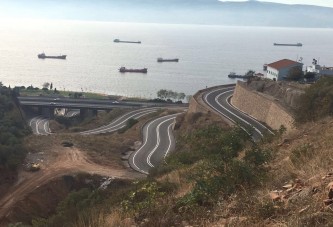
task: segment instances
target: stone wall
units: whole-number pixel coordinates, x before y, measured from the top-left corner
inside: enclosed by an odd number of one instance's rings
[[[282,125],[288,129],[286,130],[290,130],[294,128],[293,121],[294,123],[294,119],[291,113],[290,113],[278,103],[278,101],[272,97],[256,91],[251,90],[246,88],[246,84],[238,82],[233,97],[231,101],[234,106],[258,120],[265,123],[273,129],[278,130]]]

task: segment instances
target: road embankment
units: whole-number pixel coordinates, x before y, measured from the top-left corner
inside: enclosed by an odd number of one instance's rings
[[[273,129],[278,130],[282,125],[288,130],[294,129],[294,118],[292,114],[279,104],[277,99],[268,95],[252,90],[248,89],[244,83],[237,83],[231,102],[237,108],[261,122],[263,122]]]
[[[226,85],[222,85],[211,87],[204,89],[198,91],[191,99],[189,103],[189,107],[187,112],[188,114],[193,113],[199,113],[197,112],[204,113],[215,112],[205,104],[203,100],[203,95],[207,92],[216,89],[222,88],[231,87],[235,86],[235,84],[228,84]],[[225,121],[228,125],[233,125],[233,123],[228,119],[222,116]]]

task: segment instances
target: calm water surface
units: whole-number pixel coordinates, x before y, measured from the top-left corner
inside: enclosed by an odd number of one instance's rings
[[[170,89],[190,95],[207,86],[211,86],[234,82],[226,76],[232,71],[243,73],[250,69],[261,72],[263,64],[272,62],[284,58],[295,60],[302,58],[305,65],[309,65],[314,57],[319,59],[321,65],[333,66],[333,30],[327,29],[235,27],[213,26],[182,25],[140,24],[93,22],[58,21],[1,21],[0,26],[0,80],[6,85],[31,85],[41,87],[44,82],[51,82],[59,90],[69,90],[95,92],[109,94],[151,98],[156,97],[156,92],[161,89]],[[148,74],[122,74],[117,71],[122,66],[133,68],[148,68]],[[36,55],[42,52],[51,55],[67,54],[67,60],[57,60],[51,59],[39,60]],[[273,42],[286,43],[304,43],[303,47],[274,47]],[[170,58],[180,58],[179,63],[157,63],[157,57]],[[113,43],[116,38],[123,40],[142,41],[142,44]]]

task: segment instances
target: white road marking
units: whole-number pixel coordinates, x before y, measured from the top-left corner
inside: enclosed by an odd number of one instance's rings
[[[256,119],[253,117],[249,115],[235,106],[231,104],[228,100],[230,100],[230,98],[234,95],[231,95],[227,97],[227,103],[230,107],[235,109],[242,113],[253,120],[254,121],[264,128],[272,134],[274,135],[274,133],[268,128]]]
[[[108,125],[100,127],[101,128],[94,129],[87,131],[79,133],[85,135],[93,134],[97,134],[107,132],[112,132],[111,128],[112,129],[119,126],[124,123],[130,119],[134,117],[136,119],[137,119],[143,116],[157,111],[157,109],[147,109],[139,111],[133,111],[124,115]],[[112,125],[119,121],[125,116],[129,116],[127,115],[130,115],[130,116],[125,119],[119,123],[115,125]],[[124,124],[121,128],[125,127],[125,125]],[[132,116],[129,114],[134,114]],[[115,129],[118,130],[119,128]],[[136,113],[134,112],[138,112]],[[136,116],[137,115],[139,116]]]
[[[229,113],[245,123],[250,126],[254,128],[256,132],[257,131],[263,138],[263,136],[262,132],[250,123],[244,119],[235,114],[231,111],[224,107],[218,100],[221,96],[227,93],[231,92],[232,91],[227,91],[222,93],[220,93],[217,97],[216,95],[215,100],[218,105]]]
[[[144,134],[145,136],[145,140],[143,144],[137,151],[136,150],[132,158],[133,165],[134,165],[136,169],[145,174],[147,174],[149,173],[139,168],[135,162],[135,159],[138,153],[144,148],[147,143],[149,135],[148,133],[149,129],[150,126],[157,121],[163,118],[168,117],[169,117],[180,114],[181,113],[176,113],[178,114],[175,114],[167,116],[162,117],[154,120],[149,123],[146,127],[146,133]]]
[[[164,160],[165,159],[171,149],[172,142],[171,135],[171,126],[175,125],[174,124],[174,122],[172,122],[168,127],[168,131],[169,145],[167,150],[164,156]],[[174,117],[173,119],[175,119]]]
[[[147,157],[147,162],[149,166],[154,167],[154,166],[151,162],[150,160],[152,155],[153,155],[159,146],[160,144],[161,139],[160,138],[160,129],[161,125],[170,120],[171,119],[173,119],[171,118],[169,119],[167,119],[162,122],[156,127],[156,131],[157,139],[155,147],[153,149]]]

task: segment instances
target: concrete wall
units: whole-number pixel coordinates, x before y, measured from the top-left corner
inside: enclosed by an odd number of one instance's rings
[[[237,83],[235,91],[231,102],[235,106],[244,112],[250,115],[259,121],[264,122],[273,129],[278,130],[282,124],[288,131],[295,127],[293,125],[294,119],[291,113],[286,110],[280,105],[271,97],[255,91],[252,91],[246,88],[246,84]]]

